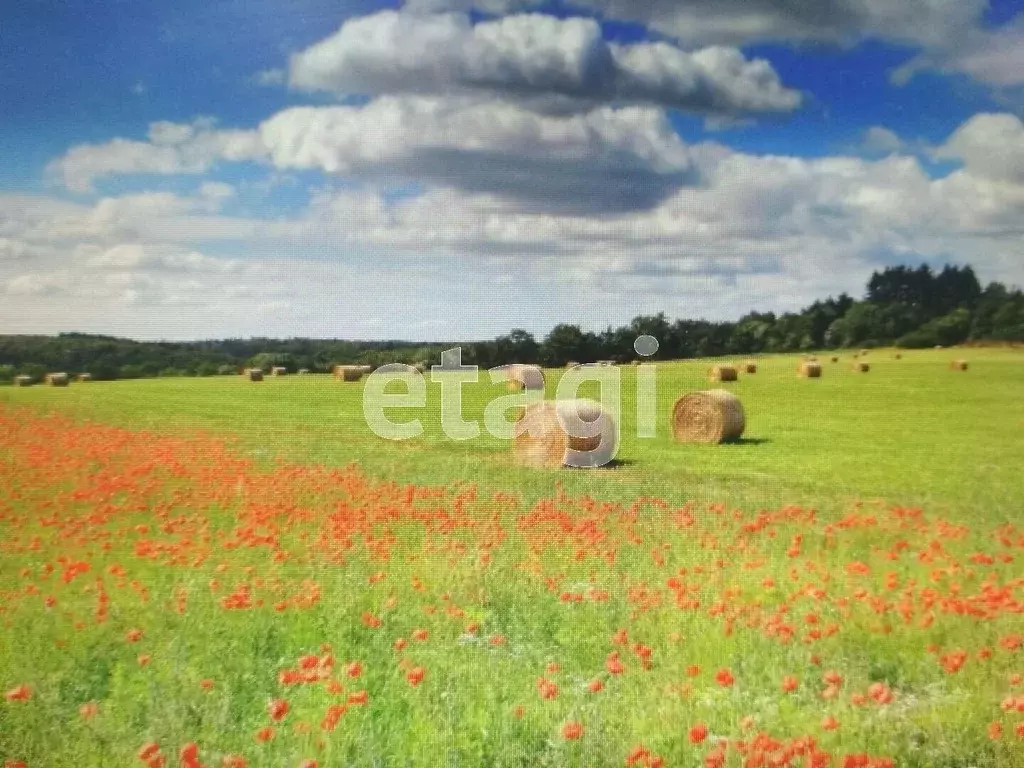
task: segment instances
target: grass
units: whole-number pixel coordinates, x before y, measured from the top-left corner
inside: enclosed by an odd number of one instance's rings
[[[713,360],[659,364],[657,438],[636,438],[636,371],[622,367],[621,466],[614,470],[594,473],[520,470],[510,464],[508,443],[484,432],[479,439],[456,443],[446,438],[439,423],[439,383],[428,383],[428,407],[421,411],[398,409],[392,419],[421,418],[425,435],[400,444],[380,439],[367,428],[362,411],[363,383],[340,384],[325,376],[271,378],[255,384],[238,377],[148,380],[0,390],[0,401],[66,411],[83,418],[159,430],[197,428],[240,436],[242,450],[256,457],[283,456],[293,460],[339,466],[358,460],[368,473],[402,482],[435,483],[469,478],[495,489],[515,489],[532,499],[546,494],[556,479],[572,494],[589,493],[618,501],[649,493],[681,500],[714,501],[726,499],[747,506],[772,506],[795,501],[843,506],[855,499],[883,498],[894,503],[930,505],[953,514],[974,515],[980,507],[993,519],[1012,519],[1024,497],[1024,443],[1018,437],[1024,425],[1024,400],[1019,396],[1024,353],[1010,349],[908,352],[897,361],[890,350],[877,350],[868,356],[873,368],[867,375],[851,371],[849,354],[833,365],[823,353],[824,378],[804,381],[795,375],[798,356],[762,357],[758,373],[724,385],[743,400],[748,424],[743,443],[716,447],[676,445],[666,426],[673,402],[680,393],[711,387],[705,375]],[[481,421],[487,402],[507,394],[502,385],[464,385],[464,418]],[[946,369],[953,354],[970,359],[971,369],[962,374]],[[548,371],[548,397],[552,396],[562,371]],[[585,386],[582,395],[597,395]]]
[[[430,385],[423,438],[395,444],[373,436],[362,419],[361,384],[340,384],[325,377],[173,379],[0,389],[0,688],[12,695],[0,703],[0,764],[43,766],[145,765],[135,754],[150,741],[160,749],[149,765],[192,765],[177,750],[195,742],[203,765],[220,766],[237,754],[250,766],[391,766],[622,766],[633,753],[636,765],[727,765],[788,757],[787,765],[830,765],[1024,766],[1021,668],[1022,446],[1024,357],[1018,351],[956,350],[972,364],[966,374],[947,370],[952,351],[872,352],[870,374],[851,372],[847,355],[816,381],[797,379],[795,356],[763,357],[757,374],[724,386],[742,397],[749,420],[744,443],[715,447],[675,445],[664,426],[676,395],[708,385],[705,361],[663,364],[658,371],[659,435],[635,438],[635,370],[624,368],[621,465],[602,471],[523,471],[510,464],[507,444],[490,436],[455,444],[444,437],[437,418],[438,384]],[[475,419],[502,387],[466,387],[464,414]],[[282,684],[282,670],[301,670],[303,657],[319,671],[308,683]],[[287,701],[288,713],[275,722],[267,701]],[[581,723],[582,738],[566,739],[564,725]],[[694,744],[689,729],[704,724],[710,735]],[[548,372],[550,395],[560,372]],[[626,672],[612,673],[616,653]]]

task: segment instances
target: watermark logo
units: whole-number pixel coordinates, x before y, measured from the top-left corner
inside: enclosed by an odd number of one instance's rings
[[[439,409],[428,408],[428,377],[412,366],[397,363],[382,366],[368,376],[364,387],[362,404],[365,421],[374,434],[394,442],[414,439],[425,434],[423,419],[428,415],[438,418],[443,435],[452,440],[463,441],[479,438],[484,430],[495,438],[509,440],[524,429],[540,429],[539,420],[526,419],[526,427],[507,418],[510,411],[521,411],[545,400],[545,390],[530,388],[493,398],[485,404],[482,428],[479,420],[466,418],[463,403],[463,386],[481,383],[479,366],[463,364],[461,346],[442,352],[440,365],[431,366],[429,377],[430,383],[439,386]],[[583,364],[566,370],[555,386],[554,402],[575,401],[576,409],[558,408],[560,425],[569,436],[586,440],[601,436],[601,444],[590,451],[576,451],[600,456],[602,465],[612,460],[617,450],[622,411],[621,367],[611,364]],[[638,438],[653,438],[656,433],[656,365],[649,363],[636,364],[636,424]],[[660,344],[653,336],[641,335],[634,343],[634,349],[640,357],[651,357],[657,353]],[[515,374],[510,366],[499,366],[486,371],[492,384],[506,383]],[[608,416],[615,426],[614,445],[610,451],[597,423],[607,424]],[[586,455],[576,456],[580,466],[592,466]],[[585,386],[589,392],[597,390],[597,397],[581,397],[580,392]]]

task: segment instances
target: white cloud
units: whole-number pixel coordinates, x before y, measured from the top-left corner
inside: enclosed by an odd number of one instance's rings
[[[766,60],[747,60],[736,48],[711,48],[691,54],[665,42],[619,45],[606,42],[596,20],[584,18],[561,19],[539,14],[525,14],[472,24],[466,14],[421,15],[386,11],[347,21],[337,33],[291,57],[290,84],[298,89],[331,91],[340,94],[453,94],[473,92],[496,98],[518,99],[537,107],[583,110],[604,102],[652,104],[709,114],[794,110],[800,103],[800,94],[782,86],[776,72]]]
[[[659,109],[635,107],[616,109],[604,107],[584,114],[564,116],[541,115],[504,102],[455,101],[448,99],[382,97],[363,107],[300,107],[282,111],[262,124],[259,131],[273,165],[279,169],[308,169],[390,183],[403,179],[470,192],[495,195],[537,208],[591,211],[648,208],[675,189],[696,180],[687,149]]]
[[[82,193],[91,192],[94,179],[113,174],[191,174],[207,172],[218,160],[240,161],[257,159],[261,150],[257,137],[250,131],[228,130],[215,130],[207,118],[192,124],[155,123],[150,127],[149,142],[117,138],[103,144],[85,144],[74,147],[63,156],[48,165],[47,172],[60,178],[69,190]]]
[[[939,159],[961,159],[971,176],[1024,184],[1024,124],[1018,116],[1004,113],[982,113],[974,116],[958,128],[935,153]]]
[[[371,185],[318,193],[302,215],[262,220],[233,218],[210,212],[211,201],[225,200],[231,190],[206,184],[190,197],[155,193],[107,198],[89,206],[0,194],[0,234],[20,257],[0,260],[0,326],[12,331],[92,330],[178,338],[254,334],[395,337],[423,327],[423,335],[480,337],[523,325],[540,332],[565,319],[597,328],[659,309],[680,316],[734,317],[750,308],[792,310],[829,293],[860,292],[870,271],[894,260],[972,263],[983,278],[1023,284],[1024,182],[1021,120],[1011,115],[985,115],[966,121],[936,152],[964,164],[944,178],[932,178],[916,157],[896,151],[878,159],[850,156],[808,158],[749,155],[712,142],[683,148],[680,162],[700,183],[672,188],[645,208],[570,206],[547,191],[531,199],[433,176],[423,192],[396,197]],[[281,165],[319,167],[336,162],[345,170],[397,167],[443,139],[436,124],[422,120],[422,144],[397,132],[360,144],[320,115],[276,128],[281,134],[267,144],[282,151]],[[579,138],[597,136],[595,147],[626,146],[652,168],[674,156],[672,146],[638,141],[636,125],[530,115],[535,138],[515,125],[456,134],[485,153],[497,147],[529,153],[544,141],[544,157],[569,153],[591,175],[600,156]],[[451,325],[437,329],[423,324],[439,316],[442,308]],[[550,185],[558,174],[537,177]],[[483,111],[480,121],[501,113]]]
[[[287,74],[283,69],[277,68],[259,71],[254,77],[254,81],[257,85],[269,87],[284,85],[287,81]]]
[[[387,96],[362,106],[296,107],[277,113],[252,131],[217,131],[203,127],[171,146],[114,140],[108,144],[75,147],[55,163],[72,189],[88,186],[96,176],[113,173],[153,172],[154,166],[120,160],[125,143],[136,145],[131,156],[161,158],[167,173],[201,173],[219,160],[230,161],[260,159],[280,170],[312,169],[389,184],[402,179],[474,192],[493,194],[547,208],[610,210],[650,207],[682,185],[697,181],[687,150],[662,111],[651,107],[598,108],[582,114],[542,115],[509,102]],[[165,137],[169,129],[160,128],[159,135]]]
[[[977,23],[987,4],[984,0],[818,0],[812,3],[805,0],[682,0],[575,0],[574,5],[597,13],[607,18],[640,23],[690,44],[722,44],[735,45],[772,40],[850,42],[869,37],[933,46],[951,41]],[[406,8],[412,11],[430,12],[476,8],[493,14],[533,8],[541,4],[541,0],[407,0]]]
[[[904,148],[904,143],[895,132],[883,126],[872,126],[865,131],[861,147],[865,152],[887,154],[897,152]]]
[[[896,84],[904,84],[921,71],[933,70],[948,74],[964,74],[997,89],[1013,88],[1024,86],[1024,13],[1007,24],[994,30],[966,29],[961,35],[935,50],[927,52],[914,58],[894,71],[892,78]]]
[[[210,272],[227,273],[239,271],[241,264],[238,260],[212,258],[196,251],[187,251],[171,246],[150,245],[138,243],[127,243],[118,245],[89,257],[86,262],[87,266],[103,269],[149,269],[182,272]]]

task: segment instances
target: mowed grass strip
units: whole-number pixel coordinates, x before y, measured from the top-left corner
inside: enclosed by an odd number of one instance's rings
[[[504,384],[491,384],[483,371],[480,384],[463,386],[464,418],[481,421],[481,437],[457,442],[445,437],[440,424],[440,383],[428,383],[427,409],[389,411],[395,421],[420,418],[425,434],[405,442],[385,441],[369,431],[362,412],[363,382],[338,383],[327,376],[284,377],[253,384],[242,377],[122,381],[56,390],[42,387],[0,389],[0,402],[25,404],[107,422],[168,431],[204,430],[238,437],[240,449],[258,458],[279,457],[338,466],[357,460],[369,474],[402,482],[433,483],[470,478],[491,489],[514,490],[528,499],[546,495],[555,479],[571,494],[592,493],[615,501],[652,493],[672,500],[729,500],[749,506],[799,502],[841,507],[855,498],[883,498],[895,503],[935,505],[950,514],[1014,520],[1024,496],[1024,440],[1024,352],[1006,349],[909,351],[897,361],[890,350],[875,350],[867,356],[873,368],[868,376],[851,371],[848,352],[834,365],[828,353],[818,355],[825,372],[821,379],[801,379],[795,372],[802,355],[758,357],[758,372],[721,385],[741,397],[747,417],[747,430],[739,444],[716,446],[680,445],[672,441],[668,424],[673,403],[681,393],[712,388],[705,378],[711,359],[658,364],[657,436],[653,439],[636,438],[636,368],[622,366],[622,442],[616,469],[594,472],[525,470],[512,465],[510,445],[483,430],[483,410],[493,398],[509,396]],[[553,397],[563,370],[548,370],[546,397]],[[966,373],[948,369],[953,357],[971,360]],[[583,387],[581,395],[596,396],[596,388]]]

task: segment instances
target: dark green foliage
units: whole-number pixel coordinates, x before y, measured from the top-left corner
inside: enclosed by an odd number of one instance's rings
[[[512,362],[537,363],[553,367],[604,359],[627,362],[638,358],[632,345],[639,335],[652,335],[661,343],[655,360],[778,352],[795,352],[826,348],[896,346],[921,348],[975,341],[1024,341],[1024,293],[995,282],[982,289],[972,267],[945,266],[938,274],[923,264],[919,267],[896,266],[874,273],[868,282],[865,301],[857,301],[845,294],[814,303],[799,313],[750,312],[734,323],[686,319],[669,321],[664,313],[637,317],[628,325],[593,333],[573,324],[557,324],[542,341],[520,328],[490,341],[432,343],[298,339],[230,339],[193,342],[144,342],[69,332],[55,336],[0,336],[0,383],[9,383],[14,375],[27,374],[39,379],[48,371],[90,372],[94,379],[230,375],[245,367],[285,366],[292,373],[303,368],[326,374],[337,363],[379,366],[391,362],[439,364],[441,351],[461,344],[464,363],[488,368]]]

